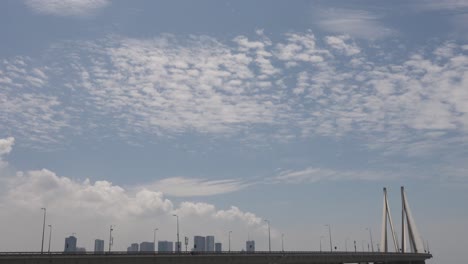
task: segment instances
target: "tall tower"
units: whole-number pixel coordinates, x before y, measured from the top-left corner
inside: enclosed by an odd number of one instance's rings
[[[403,185],[401,188],[402,210],[402,226],[401,249],[403,254],[406,250],[406,241],[408,238],[411,252],[416,253],[424,253],[424,246],[418,231],[413,217],[412,216],[411,211],[409,207],[409,204],[406,198],[406,194]],[[407,226],[406,225],[407,232],[405,232],[405,218]]]
[[[382,248],[383,252],[388,252],[388,245],[387,230],[388,222],[390,223],[391,233],[393,240],[393,241],[395,252],[399,252],[398,242],[396,236],[392,219],[388,202],[387,193],[387,189],[383,188],[384,195],[383,206],[382,224],[381,243]]]

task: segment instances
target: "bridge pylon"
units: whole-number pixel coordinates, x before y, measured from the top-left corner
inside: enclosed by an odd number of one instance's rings
[[[401,249],[403,254],[406,250],[406,241],[408,238],[411,252],[416,253],[424,253],[424,246],[420,236],[413,217],[412,216],[408,201],[407,200],[405,191],[403,185],[401,188],[402,210],[402,226]],[[405,232],[405,219],[407,224],[407,232]]]
[[[387,189],[383,188],[384,195],[383,206],[382,224],[381,243],[383,252],[388,252],[388,243],[387,228],[389,222],[391,230],[395,252],[399,252],[404,253],[407,251],[407,246],[406,241],[409,241],[409,247],[410,252],[417,253],[424,253],[424,246],[413,218],[409,206],[403,186],[401,188],[402,214],[401,217],[401,243],[399,246],[392,219],[389,206],[387,194]]]
[[[389,222],[391,230],[391,235],[392,235],[395,252],[399,252],[398,240],[397,240],[392,219],[388,202],[387,193],[387,189],[383,188],[384,195],[383,204],[382,224],[381,237],[381,244],[383,252],[388,252],[388,243],[387,230],[388,222]]]

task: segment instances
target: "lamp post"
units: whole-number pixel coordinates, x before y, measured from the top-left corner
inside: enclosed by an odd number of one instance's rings
[[[268,226],[268,231],[269,247],[269,252],[271,252],[271,237],[270,233],[271,235],[270,230],[270,221],[265,219],[264,221],[267,222]]]
[[[330,250],[332,253],[333,251],[332,241],[331,232],[331,228],[330,224],[328,224],[324,225],[328,227],[329,234]]]
[[[354,244],[355,254],[357,252],[356,241],[357,240],[354,240]]]
[[[230,253],[231,250],[231,235],[232,231],[229,231],[228,234],[228,249]]]
[[[42,208],[40,209],[44,211],[43,220],[43,224],[42,237],[41,250],[41,254],[43,254],[44,237],[45,229],[46,213],[46,208]]]
[[[114,226],[112,225],[110,225],[110,229],[109,244],[109,250],[107,251],[111,252],[111,248],[113,244],[113,240],[112,233]]]
[[[369,227],[365,229],[369,231],[370,241],[372,252],[374,252],[373,241],[371,228]]]
[[[322,252],[322,240],[323,236],[320,236],[320,252]]]
[[[51,241],[52,227],[52,225],[48,225],[49,229],[50,229],[49,236],[48,252],[49,253],[50,253]]]
[[[156,251],[156,233],[158,230],[158,228],[155,228],[154,231],[154,242],[153,243],[154,247],[154,251]]]
[[[282,240],[281,243],[282,241],[282,250],[284,253],[284,234],[283,232],[281,236]]]
[[[176,217],[177,225],[177,238],[176,251],[179,252],[180,252],[180,248],[179,233],[179,218],[177,214],[173,214],[174,217]]]

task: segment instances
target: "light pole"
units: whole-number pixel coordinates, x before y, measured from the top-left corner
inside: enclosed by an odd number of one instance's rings
[[[154,251],[156,251],[156,233],[158,230],[158,228],[155,228],[154,231],[154,243],[153,241],[154,247]]]
[[[114,226],[112,225],[110,225],[110,229],[109,244],[109,252],[111,252],[111,248],[113,244],[113,240],[112,233]]]
[[[320,252],[322,252],[322,240],[323,236],[320,236]]]
[[[180,252],[180,248],[179,233],[179,218],[177,214],[174,214],[172,215],[176,217],[177,225],[177,238],[176,251],[179,252]]]
[[[284,233],[283,232],[281,236],[282,238],[282,242],[281,240],[282,244],[282,250],[284,253]]]
[[[355,254],[357,252],[356,241],[357,240],[354,240],[354,244]]]
[[[41,210],[44,210],[43,221],[42,239],[41,250],[41,254],[43,254],[44,237],[45,229],[46,213],[46,208],[41,208]]]
[[[369,231],[370,241],[372,252],[374,252],[373,241],[371,228],[370,227],[365,229]]]
[[[328,226],[329,236],[330,247],[330,251],[333,252],[332,240],[331,233],[331,226],[328,224],[327,224],[324,226]]]
[[[50,229],[49,236],[48,252],[49,253],[50,253],[51,241],[52,227],[52,225],[48,225],[49,229]]]
[[[228,234],[228,249],[230,253],[231,250],[231,235],[232,231],[229,231]]]
[[[270,222],[269,220],[265,220],[263,221],[267,222],[268,226],[268,231],[269,247],[269,252],[271,252],[271,237],[270,233],[271,235],[270,230]]]

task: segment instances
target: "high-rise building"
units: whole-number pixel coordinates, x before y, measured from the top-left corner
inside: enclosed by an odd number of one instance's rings
[[[77,238],[74,236],[70,236],[66,238],[65,239],[65,243],[64,252],[76,252],[76,250]]]
[[[215,252],[222,252],[222,243],[215,243]]]
[[[94,252],[97,253],[103,253],[104,251],[104,240],[99,239],[95,239]]]
[[[158,252],[173,252],[173,242],[169,241],[158,241]]]
[[[196,252],[202,252],[206,251],[206,241],[205,237],[201,236],[194,236],[194,246],[193,250]]]
[[[246,251],[249,252],[255,252],[255,241],[253,240],[249,240],[251,241],[246,241]]]
[[[139,248],[139,244],[137,243],[133,243],[130,245],[131,246],[127,248],[127,252],[138,252]]]
[[[215,240],[214,236],[207,236],[206,239],[206,246],[205,250],[208,252],[214,252],[215,248]]]
[[[153,252],[155,251],[155,247],[153,242],[143,242],[141,243],[140,244],[140,252]]]

